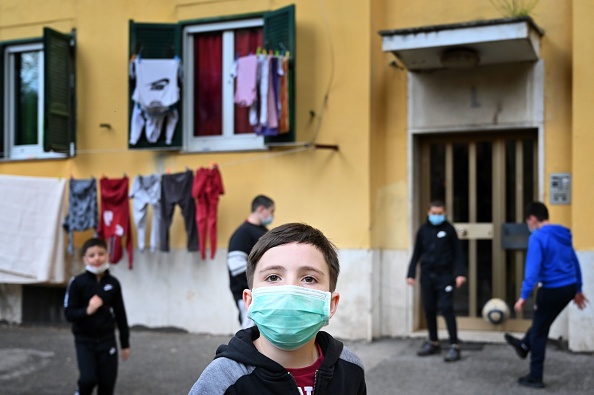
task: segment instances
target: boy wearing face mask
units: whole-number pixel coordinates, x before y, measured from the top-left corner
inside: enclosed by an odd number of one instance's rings
[[[268,231],[267,226],[272,223],[275,210],[275,206],[273,200],[264,195],[258,195],[252,200],[251,207],[251,212],[247,219],[235,230],[230,239],[227,257],[227,264],[228,268],[230,289],[239,313],[238,318],[242,328],[253,326],[253,322],[247,316],[247,310],[243,300],[243,290],[248,287],[246,272],[248,255],[260,237]]]
[[[447,363],[460,360],[460,348],[457,336],[457,326],[453,307],[454,289],[463,285],[466,281],[466,273],[462,248],[455,229],[446,219],[445,204],[440,201],[432,201],[429,206],[427,221],[418,229],[413,254],[409,266],[407,277],[407,283],[412,286],[416,283],[415,277],[417,261],[421,260],[421,287],[422,301],[428,329],[429,339],[422,346],[417,355],[426,356],[440,353],[441,349],[437,329],[437,312],[441,312],[445,320],[449,336],[449,349],[444,359]]]
[[[92,394],[96,385],[98,388],[98,394],[113,394],[117,377],[118,361],[117,346],[115,336],[115,326],[118,328],[122,360],[126,361],[130,353],[129,336],[129,329],[119,281],[109,273],[108,255],[106,242],[102,239],[92,238],[84,243],[82,249],[82,257],[85,264],[85,272],[71,279],[66,290],[64,305],[66,319],[72,323],[72,331],[74,335],[79,373],[78,388],[77,395]]]
[[[301,395],[325,395],[329,394],[354,395],[367,394],[363,366],[358,357],[327,333],[320,330],[336,312],[340,296],[335,290],[339,269],[339,263],[336,248],[320,231],[304,224],[290,223],[274,228],[259,239],[248,257],[247,277],[249,288],[243,291],[243,298],[250,317],[256,326],[238,331],[229,343],[218,348],[215,358],[203,372],[190,391],[191,395],[255,394],[262,395],[290,394]]]

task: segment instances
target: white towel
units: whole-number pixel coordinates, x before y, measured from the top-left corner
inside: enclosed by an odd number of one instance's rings
[[[2,221],[0,228],[0,283],[24,284],[29,283],[61,283],[65,281],[64,244],[64,232],[61,226],[61,222],[65,215],[64,208],[65,180],[54,178],[26,177],[0,175],[0,217]]]

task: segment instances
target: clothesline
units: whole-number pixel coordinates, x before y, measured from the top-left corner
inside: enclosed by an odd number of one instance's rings
[[[272,153],[268,152],[248,159],[224,162],[219,162],[219,167],[231,167],[261,160],[293,154],[312,149],[328,149],[339,150],[337,145],[306,143],[287,143],[287,147],[293,144],[303,144],[293,149]],[[87,154],[110,153],[129,151],[125,149],[99,149],[95,150],[83,150],[77,151],[77,154]],[[281,146],[284,144],[280,143],[274,145]],[[161,150],[153,149],[159,151]]]

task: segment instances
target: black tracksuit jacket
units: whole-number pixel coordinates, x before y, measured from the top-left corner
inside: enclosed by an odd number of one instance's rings
[[[119,281],[106,270],[102,277],[98,280],[96,275],[87,271],[71,279],[68,286],[65,297],[65,315],[67,320],[72,323],[72,331],[76,340],[100,340],[115,336],[116,323],[118,329],[121,349],[129,348],[129,329]],[[86,311],[89,301],[95,294],[103,299],[103,304],[93,315],[87,315]]]
[[[284,367],[260,353],[252,342],[261,335],[256,327],[251,327],[237,332],[227,345],[221,345],[217,350],[214,361],[208,365],[190,391],[188,395],[224,395],[241,394],[276,395],[281,394],[292,395],[300,395],[294,379]],[[314,395],[363,395],[367,394],[363,366],[358,357],[327,333],[321,331],[317,334],[316,341],[321,348],[324,356],[323,364],[316,372],[315,376]]]
[[[413,254],[409,265],[407,278],[415,278],[416,266],[418,261],[421,260],[421,272],[426,273],[450,275],[455,277],[460,276],[466,276],[466,271],[462,249],[455,229],[447,220],[436,226],[427,221],[418,229]]]

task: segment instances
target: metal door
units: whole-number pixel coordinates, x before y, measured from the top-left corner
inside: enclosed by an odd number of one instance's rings
[[[482,319],[482,308],[489,299],[496,297],[505,300],[511,310],[519,295],[523,274],[525,251],[523,247],[511,249],[502,242],[503,230],[507,224],[520,224],[524,223],[523,210],[528,202],[534,200],[537,193],[537,136],[535,131],[508,132],[453,135],[425,136],[421,138],[420,189],[421,201],[426,202],[437,199],[445,202],[448,218],[454,225],[462,242],[468,265],[468,283],[456,291],[455,306],[459,329],[521,331],[528,327],[529,309],[519,315],[512,312],[511,319],[500,325],[495,326]],[[425,221],[427,203],[419,207],[419,221]]]

